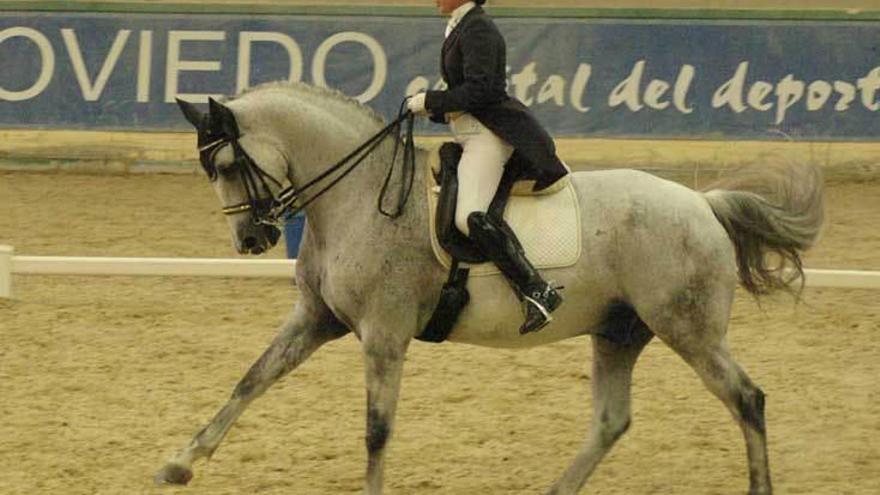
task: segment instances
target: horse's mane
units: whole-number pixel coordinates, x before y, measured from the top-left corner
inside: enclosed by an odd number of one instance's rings
[[[269,92],[273,90],[278,90],[284,92],[288,92],[295,96],[302,95],[309,97],[315,97],[324,98],[341,103],[345,104],[363,113],[378,124],[384,124],[385,120],[383,116],[370,107],[347,95],[336,89],[326,88],[316,86],[300,82],[284,81],[275,81],[261,84],[247,88],[235,95],[222,100],[225,101],[231,101],[243,98],[251,94],[258,93]]]

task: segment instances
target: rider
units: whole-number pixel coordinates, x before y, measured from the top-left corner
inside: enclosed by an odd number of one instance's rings
[[[484,254],[494,262],[516,289],[525,307],[525,320],[519,333],[537,331],[552,320],[550,313],[561,304],[562,298],[555,288],[545,282],[526,256],[514,233],[503,220],[498,221],[487,213],[500,182],[506,163],[515,150],[527,163],[527,177],[535,180],[534,191],[544,189],[568,173],[556,154],[552,139],[522,102],[506,94],[506,55],[504,39],[494,23],[481,7],[485,0],[436,0],[440,13],[450,15],[441,54],[441,70],[448,89],[417,94],[408,99],[408,108],[416,114],[429,114],[432,121],[450,124],[455,140],[464,148],[458,168],[458,192],[455,223],[458,229],[470,237]]]

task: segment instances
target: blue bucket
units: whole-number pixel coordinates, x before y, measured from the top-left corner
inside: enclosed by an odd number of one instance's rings
[[[305,216],[303,212],[300,212],[295,215],[289,215],[285,218],[284,229],[284,234],[288,259],[297,259],[305,226]]]

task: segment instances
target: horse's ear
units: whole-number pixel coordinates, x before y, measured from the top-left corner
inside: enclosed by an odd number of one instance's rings
[[[199,110],[191,103],[183,100],[179,98],[175,98],[178,105],[188,122],[190,122],[198,130],[203,120],[203,113]]]
[[[230,109],[212,98],[209,98],[209,113],[211,117],[211,122],[218,127],[222,134],[231,138],[237,138],[239,135],[239,131],[235,117]]]

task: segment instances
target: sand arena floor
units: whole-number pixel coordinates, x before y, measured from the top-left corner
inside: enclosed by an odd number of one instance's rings
[[[351,336],[328,345],[251,407],[209,463],[197,463],[193,482],[186,489],[154,488],[150,480],[167,456],[185,444],[225,401],[233,386],[268,343],[298,294],[290,282],[262,280],[16,276],[16,299],[0,301],[0,494],[322,494],[359,492],[365,467],[363,374],[358,342]],[[390,494],[541,494],[567,465],[585,434],[590,416],[590,351],[587,337],[527,351],[499,351],[465,346],[414,344],[408,359],[397,428],[388,459],[387,486]],[[734,354],[768,396],[769,446],[777,494],[874,494],[880,480],[880,291],[813,289],[797,307],[784,295],[757,304],[740,292],[729,331]],[[0,174],[0,243],[13,244],[20,255],[232,256],[227,229],[204,178],[189,176],[109,176]],[[730,494],[746,492],[747,476],[743,441],[729,415],[683,362],[660,343],[652,342],[635,371],[633,427],[593,476],[587,494]],[[880,182],[835,184],[828,191],[828,225],[823,239],[807,259],[809,267],[880,269]]]

